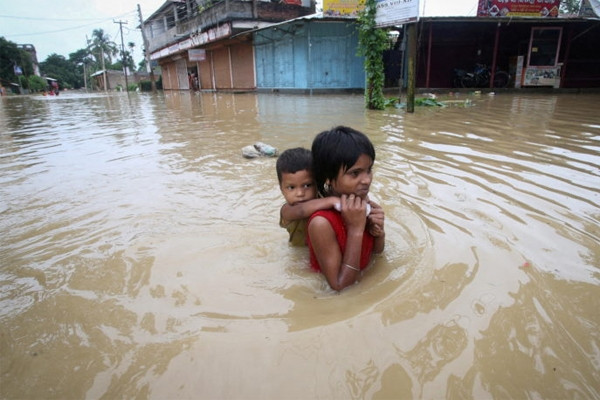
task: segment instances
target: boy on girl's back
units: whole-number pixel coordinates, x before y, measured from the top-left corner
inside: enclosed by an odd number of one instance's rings
[[[306,245],[306,226],[307,220],[314,212],[335,207],[341,200],[337,197],[316,198],[317,192],[312,172],[312,155],[310,150],[302,148],[292,148],[284,151],[277,159],[276,168],[280,189],[286,201],[280,211],[280,226],[286,228],[290,235],[289,241],[294,245]]]

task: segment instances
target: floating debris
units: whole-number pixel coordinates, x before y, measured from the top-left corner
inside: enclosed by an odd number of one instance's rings
[[[257,142],[253,145],[244,146],[241,151],[244,158],[252,159],[257,158],[262,156],[271,157],[276,157],[278,154],[278,150],[274,147],[270,145],[266,144],[262,142]]]
[[[253,145],[249,145],[242,148],[242,156],[249,159],[256,158],[261,156],[261,154]]]
[[[276,148],[270,145],[260,142],[255,142],[254,146],[261,154],[265,156],[274,157],[278,155],[278,152]]]

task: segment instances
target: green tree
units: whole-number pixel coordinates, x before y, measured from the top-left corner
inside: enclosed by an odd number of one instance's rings
[[[105,34],[103,29],[94,29],[92,35],[92,39],[89,48],[90,52],[96,57],[96,60],[100,62],[101,68],[104,71],[106,71],[106,62],[107,60],[109,65],[112,64],[112,57],[116,56],[118,53],[117,45],[112,41],[111,41],[109,36]],[[106,84],[106,76],[104,80],[105,86]],[[104,88],[106,91],[106,85]]]
[[[84,87],[85,83],[85,80],[88,80],[95,60],[91,56],[88,49],[81,49],[69,54],[69,61],[75,66],[76,72],[78,76],[77,80],[77,84],[74,86],[75,88]],[[83,75],[87,75],[86,76],[84,81]]]
[[[128,51],[125,51],[124,54],[125,64],[129,71],[135,71],[135,66],[134,61],[131,55]],[[121,60],[119,60],[114,63],[108,66],[109,69],[118,70],[123,70],[123,64]]]
[[[133,60],[134,53],[135,43],[131,41],[127,43],[127,45],[129,49],[129,52]]]
[[[10,82],[16,83],[20,80],[15,73],[15,66],[20,67],[22,73],[25,77],[33,75],[33,65],[29,53],[21,49],[19,49],[16,43],[7,40],[3,37],[0,37],[0,76],[3,85],[7,85]]]
[[[384,109],[386,105],[386,100],[383,94],[384,78],[384,73],[383,52],[388,45],[387,31],[376,27],[375,19],[376,9],[376,0],[366,0],[364,9],[360,13],[357,21],[359,32],[359,45],[358,54],[365,57],[364,63],[366,76],[365,99],[367,108],[372,109]]]
[[[18,64],[21,66],[23,73],[24,76],[29,76],[34,74],[33,64],[30,53],[24,50],[20,49],[19,50],[19,55],[20,55]]]
[[[35,92],[42,91],[47,88],[47,83],[45,79],[36,75],[32,75],[28,77],[28,82],[29,88],[30,90]]]
[[[69,54],[69,61],[75,64],[79,63],[83,63],[85,61],[90,61],[89,58],[90,57],[89,52],[87,49],[81,49]]]
[[[26,76],[22,75],[20,75],[19,78],[19,82],[20,86],[24,89],[29,89],[29,82]]]
[[[78,88],[82,86],[81,84],[82,78],[78,72],[77,67],[74,63],[67,60],[64,56],[53,53],[46,58],[46,60],[40,63],[40,68],[42,75],[51,77],[58,80],[61,87],[66,88]]]
[[[145,59],[142,59],[138,64],[137,72],[146,72],[146,64],[147,64]]]
[[[133,72],[135,69],[134,55],[135,43],[130,41],[127,45],[129,49],[129,51],[125,51],[124,54],[125,63],[128,69]]]
[[[89,49],[91,54],[96,58],[97,62],[101,63],[104,70],[105,68],[106,61],[108,61],[108,64],[112,64],[113,58],[117,56],[119,52],[116,43],[110,40],[110,37],[105,33],[103,29],[94,29],[92,34],[92,38],[91,43]]]

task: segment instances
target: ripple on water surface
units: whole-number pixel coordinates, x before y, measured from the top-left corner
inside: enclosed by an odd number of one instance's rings
[[[365,111],[362,96],[302,96],[168,92],[163,95],[63,94],[57,98],[31,97],[2,98],[0,115],[7,129],[0,133],[0,288],[0,310],[3,376],[2,397],[44,397],[51,391],[58,397],[134,397],[142,387],[149,397],[220,397],[227,386],[227,397],[391,397],[439,397],[440,392],[452,397],[568,397],[573,387],[583,397],[598,397],[597,348],[599,282],[600,208],[600,121],[590,104],[598,104],[595,96],[552,96],[522,95],[472,96],[472,108],[417,109],[413,115],[394,109],[378,112]],[[309,272],[307,248],[289,248],[277,218],[283,199],[276,185],[275,159],[243,160],[240,150],[259,140],[282,149],[309,145],[316,133],[341,122],[367,132],[378,150],[371,195],[386,211],[386,252],[376,258],[360,283],[339,293],[329,290],[322,276]],[[563,371],[562,381],[547,378],[539,371]],[[515,375],[530,379],[515,384]],[[254,384],[269,379],[269,387]]]

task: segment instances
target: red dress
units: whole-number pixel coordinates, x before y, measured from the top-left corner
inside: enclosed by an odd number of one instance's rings
[[[347,235],[343,220],[340,212],[333,210],[321,210],[312,214],[308,222],[308,227],[314,217],[319,216],[327,219],[334,230],[341,253],[343,254],[345,250]],[[374,242],[374,237],[365,229],[362,242],[360,262],[360,269],[366,268],[370,261]],[[321,269],[314,252],[312,244],[307,233],[307,242],[309,247],[311,268],[316,272],[320,272]]]

